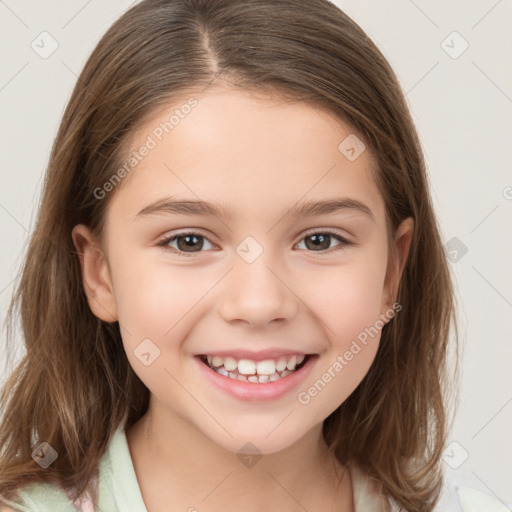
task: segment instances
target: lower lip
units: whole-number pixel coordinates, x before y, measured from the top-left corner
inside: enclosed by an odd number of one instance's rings
[[[249,401],[264,401],[277,399],[290,392],[304,382],[317,359],[317,355],[310,355],[305,364],[299,369],[290,374],[275,381],[266,383],[255,383],[245,382],[220,375],[206,364],[197,356],[194,357],[198,365],[200,370],[208,381],[221,390],[240,400]]]

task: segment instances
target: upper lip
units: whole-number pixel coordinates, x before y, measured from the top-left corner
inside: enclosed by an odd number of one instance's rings
[[[213,350],[204,352],[198,355],[218,356],[222,358],[231,357],[237,360],[246,359],[256,361],[260,361],[268,359],[278,359],[281,357],[290,357],[294,355],[310,355],[312,354],[299,350],[274,348],[271,348],[259,351],[253,351],[242,349],[233,349],[218,351]]]

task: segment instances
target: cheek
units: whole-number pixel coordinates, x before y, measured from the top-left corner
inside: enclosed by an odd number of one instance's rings
[[[163,399],[169,393],[175,403],[184,398],[180,392],[180,388],[165,370],[173,376],[181,364],[180,352],[181,348],[180,340],[185,339],[190,329],[190,319],[194,317],[194,308],[211,285],[208,281],[191,272],[145,259],[130,258],[128,262],[117,265],[114,280],[114,287],[116,291],[116,300],[124,348],[130,364],[137,375],[152,392]]]
[[[328,343],[325,355],[318,362],[318,367],[298,396],[298,402],[304,405],[315,404],[321,416],[325,417],[337,408],[357,387],[368,371],[375,357],[379,344],[381,333],[380,311],[385,271],[385,265],[382,260],[372,255],[359,254],[357,261],[338,268],[334,273],[332,268],[315,274],[315,287],[310,289],[307,302],[320,319],[324,335]]]
[[[131,333],[150,338],[162,339],[172,331],[200,299],[209,281],[201,280],[198,275],[184,269],[167,266],[160,263],[131,260],[129,265],[124,268],[119,267],[116,276],[116,300],[120,320]]]
[[[339,308],[332,321],[334,333],[332,339],[336,357],[341,356],[342,370],[349,382],[355,383],[354,388],[365,375],[375,356],[379,343],[382,325],[380,321],[380,313],[385,273],[385,265],[380,261],[374,258],[361,258],[357,265],[352,268],[350,273],[344,277],[338,303]]]
[[[335,336],[340,348],[344,348],[349,340],[356,338],[365,329],[374,325],[379,316],[382,296],[382,284],[383,276],[378,272],[372,272],[372,269],[364,268],[359,268],[344,279],[338,302],[339,306],[336,316],[333,316]]]
[[[302,278],[303,287],[302,295],[311,310],[320,317],[325,334],[331,341],[332,348],[343,348],[364,329],[373,325],[379,317],[382,298],[385,273],[385,264],[378,258],[360,253],[357,258],[339,267],[332,267],[316,268],[313,274],[306,279]]]

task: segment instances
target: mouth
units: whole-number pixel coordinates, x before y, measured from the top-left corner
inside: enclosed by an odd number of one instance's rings
[[[305,366],[314,354],[297,354],[289,356],[285,356],[275,359],[268,359],[259,361],[255,361],[250,359],[236,359],[233,357],[223,357],[201,354],[197,356],[202,363],[218,374],[230,379],[256,384],[268,384],[279,380],[293,374]]]

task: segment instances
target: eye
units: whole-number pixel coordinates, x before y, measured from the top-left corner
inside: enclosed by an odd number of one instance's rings
[[[212,246],[211,242],[209,242],[207,238],[198,233],[192,232],[186,232],[178,234],[166,238],[158,243],[157,245],[172,249],[184,256],[197,252],[201,252],[205,241]],[[176,241],[177,247],[172,246]]]
[[[165,238],[156,245],[170,249],[182,256],[186,257],[199,252],[203,252],[205,240],[210,246],[205,249],[210,249],[214,246],[205,236],[195,232],[184,232]],[[323,253],[330,249],[332,241],[339,241],[336,247],[340,248],[353,244],[338,233],[328,230],[309,232],[297,245],[306,240],[305,247],[313,252]]]
[[[313,249],[312,252],[320,252],[322,253],[329,249],[333,239],[339,242],[337,246],[338,248],[342,248],[343,246],[347,246],[353,244],[351,242],[339,234],[335,232],[328,230],[318,231],[308,233],[299,243],[298,245],[304,241],[306,241],[305,245],[307,249]]]

